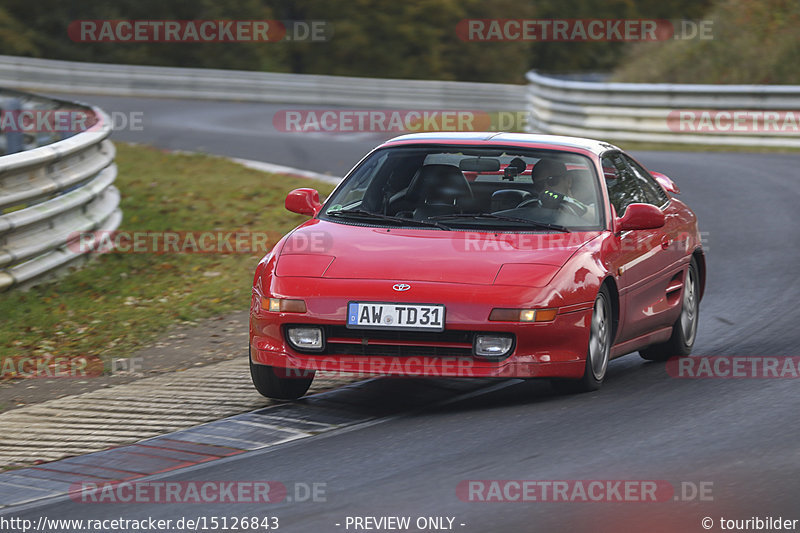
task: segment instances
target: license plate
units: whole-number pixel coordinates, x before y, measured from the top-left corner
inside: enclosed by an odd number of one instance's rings
[[[348,305],[347,328],[380,329],[421,330],[432,331],[443,331],[445,322],[445,306],[437,304],[418,304],[396,303],[366,302],[350,302]]]

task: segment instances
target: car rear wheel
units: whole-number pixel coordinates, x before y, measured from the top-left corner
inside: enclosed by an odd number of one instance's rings
[[[609,360],[612,340],[612,324],[611,301],[608,289],[603,285],[596,298],[594,305],[591,322],[589,343],[583,376],[577,380],[568,380],[560,379],[551,381],[554,388],[560,392],[570,393],[594,391],[600,388],[605,377]]]
[[[290,369],[280,369],[282,374],[289,377],[279,376],[273,366],[254,364],[250,358],[250,371],[252,381],[257,391],[263,396],[274,399],[290,400],[302,397],[309,389],[315,375],[315,371],[310,371]],[[292,377],[293,372],[298,374]]]
[[[697,332],[699,312],[699,280],[696,262],[692,259],[687,273],[683,291],[681,314],[673,326],[673,331],[669,341],[654,345],[639,351],[641,358],[652,361],[664,361],[672,357],[684,357],[690,354],[694,344]]]

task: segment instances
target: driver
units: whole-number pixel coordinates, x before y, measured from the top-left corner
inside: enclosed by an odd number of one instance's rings
[[[553,209],[563,209],[587,221],[593,221],[595,218],[594,206],[585,204],[574,197],[573,189],[574,179],[570,172],[566,172],[560,175],[552,176],[547,178],[544,190],[540,191],[539,198],[542,207]]]

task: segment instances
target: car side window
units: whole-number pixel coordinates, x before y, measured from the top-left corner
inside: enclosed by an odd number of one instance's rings
[[[646,202],[659,207],[665,204],[669,200],[665,192],[645,169],[635,161],[626,155],[620,155],[630,168],[633,175],[634,176],[646,199]]]
[[[602,157],[602,164],[608,190],[610,202],[614,207],[618,216],[622,216],[627,206],[633,203],[648,203],[646,197],[633,172],[619,153],[614,153]]]

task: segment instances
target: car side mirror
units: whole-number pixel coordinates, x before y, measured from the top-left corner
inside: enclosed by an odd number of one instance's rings
[[[320,202],[318,190],[308,188],[299,188],[290,192],[287,196],[285,202],[285,208],[292,212],[313,217],[319,212],[322,206]]]
[[[659,172],[651,172],[652,177],[668,192],[675,194],[680,194],[680,190],[674,182],[668,177],[664,174]]]
[[[635,203],[628,205],[623,216],[618,221],[617,226],[620,231],[638,230],[653,229],[662,227],[665,223],[665,215],[659,208],[651,204]]]

